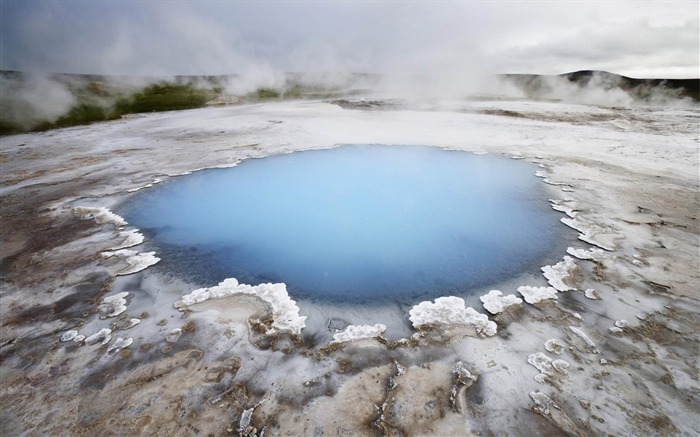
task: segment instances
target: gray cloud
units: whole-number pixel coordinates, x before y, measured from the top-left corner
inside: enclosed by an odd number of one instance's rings
[[[696,15],[674,25],[654,25],[648,20],[625,21],[592,28],[576,28],[563,33],[558,37],[535,43],[517,44],[503,51],[503,55],[513,61],[523,71],[531,67],[530,59],[537,59],[548,69],[564,66],[566,71],[583,68],[609,70],[637,77],[698,77],[698,70],[700,62],[697,48],[698,44],[698,19]]]
[[[133,75],[214,74],[243,73],[258,75],[275,81],[282,71],[391,73],[409,86],[419,78],[432,78],[434,84],[464,86],[475,77],[496,72],[558,73],[581,69],[604,69],[636,77],[698,77],[698,6],[696,2],[266,2],[152,2],[37,1],[2,1],[2,24],[0,28],[0,65],[2,69]]]

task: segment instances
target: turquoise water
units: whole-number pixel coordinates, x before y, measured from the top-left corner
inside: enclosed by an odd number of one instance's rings
[[[537,264],[551,249],[560,234],[559,215],[550,209],[542,182],[533,175],[537,168],[532,163],[500,157],[414,146],[372,146],[358,145],[245,160],[234,168],[207,170],[180,177],[139,193],[117,210],[130,224],[143,230],[163,259],[162,266],[201,284],[213,285],[227,277],[236,277],[241,283],[285,282],[293,297],[354,302],[358,301],[429,297],[461,293],[512,277]]]

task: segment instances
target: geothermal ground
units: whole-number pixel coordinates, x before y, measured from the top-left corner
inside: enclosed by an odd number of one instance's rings
[[[695,107],[604,107],[548,102],[496,100],[427,104],[362,105],[362,111],[325,102],[290,102],[221,107],[134,116],[105,123],[2,138],[2,266],[0,353],[0,425],[3,435],[557,435],[699,435],[700,429],[699,339],[699,109]],[[329,318],[327,308],[295,302],[282,284],[247,286],[230,280],[207,290],[167,271],[142,234],[110,211],[140,189],[203,168],[232,166],[244,159],[342,144],[413,144],[500,155],[539,163],[537,175],[551,188],[551,206],[562,213],[561,221],[579,236],[555,263],[484,292],[483,307],[449,296],[391,311],[399,315],[348,325]],[[391,317],[410,327],[402,339],[383,334]]]

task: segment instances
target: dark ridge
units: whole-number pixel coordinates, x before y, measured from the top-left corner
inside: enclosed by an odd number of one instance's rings
[[[566,73],[560,76],[566,77],[570,81],[583,83],[587,83],[596,74],[608,77],[613,80],[618,80],[621,88],[630,90],[641,86],[658,87],[663,87],[674,90],[684,90],[685,94],[680,97],[692,97],[695,101],[700,100],[700,79],[643,79],[633,78],[604,71],[582,70],[577,72]]]
[[[535,96],[549,89],[551,81],[564,79],[581,87],[587,87],[595,78],[595,85],[607,90],[618,88],[623,90],[635,98],[641,100],[647,100],[658,91],[662,92],[668,97],[673,97],[681,99],[689,97],[696,101],[700,101],[700,79],[638,79],[599,70],[582,70],[556,75],[521,74],[503,74],[499,76],[519,86],[529,95]]]

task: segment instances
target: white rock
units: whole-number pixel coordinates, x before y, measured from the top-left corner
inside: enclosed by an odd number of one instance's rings
[[[129,294],[129,292],[122,292],[114,295],[108,296],[103,299],[102,304],[99,308],[106,312],[111,311],[100,318],[109,318],[117,316],[123,313],[127,309],[126,304],[126,298]]]
[[[98,223],[111,223],[117,226],[123,226],[128,223],[123,218],[104,207],[77,207],[73,209],[74,213],[82,219],[94,219]]]
[[[523,297],[526,302],[530,304],[535,304],[548,299],[557,299],[558,292],[555,288],[551,287],[540,287],[524,286],[520,286],[517,290]]]
[[[452,372],[454,375],[453,384],[452,388],[450,392],[450,398],[451,402],[456,403],[457,401],[457,397],[461,387],[467,389],[471,387],[478,379],[478,377],[470,372],[467,368],[465,368],[462,362],[459,361],[454,364],[452,368]]]
[[[131,338],[117,338],[117,340],[107,349],[107,353],[113,351],[117,352],[122,349],[129,346],[133,343],[133,339]]]
[[[620,328],[624,328],[629,326],[629,322],[623,319],[621,320],[619,320],[614,323],[616,327]]]
[[[610,259],[614,257],[602,249],[596,248],[592,248],[588,250],[584,249],[578,249],[571,247],[567,247],[567,253],[572,256],[579,259],[584,260],[589,260],[599,262],[604,259]]]
[[[60,338],[61,342],[65,342],[69,341],[74,340],[77,335],[78,337],[78,331],[74,330],[69,330],[62,334]]]
[[[241,418],[239,422],[239,426],[238,431],[240,435],[247,435],[246,430],[252,418],[252,415],[254,411],[255,407],[252,408],[244,410],[241,416]]]
[[[102,256],[106,258],[117,256],[125,258],[128,265],[128,267],[116,274],[118,275],[127,275],[139,272],[159,262],[160,258],[156,257],[154,252],[148,252],[140,253],[136,251],[128,249],[120,249],[115,251],[106,251],[102,252]]]
[[[132,328],[137,325],[141,323],[141,320],[137,318],[131,318],[129,322],[129,325],[125,328],[123,329],[128,329]]]
[[[584,294],[586,298],[594,300],[599,300],[601,299],[598,293],[593,289],[588,289],[584,291]]]
[[[551,365],[555,370],[561,374],[566,375],[568,375],[568,371],[569,363],[564,360],[560,359],[559,359],[552,361]]]
[[[595,344],[584,332],[579,329],[575,327],[570,327],[570,330],[575,334],[581,338],[592,350],[593,348],[593,353],[599,353],[598,349],[597,349]]]
[[[607,244],[600,240],[603,238],[609,239],[613,235],[609,235],[604,229],[599,226],[585,223],[580,220],[580,216],[575,217],[577,218],[563,217],[559,220],[566,225],[580,232],[579,239],[585,242],[599,247],[608,251],[614,251],[615,247],[611,244]]]
[[[576,201],[572,199],[568,199],[560,200],[550,199],[551,206],[554,210],[565,213],[568,217],[574,218],[577,214],[576,209],[578,205]]]
[[[550,339],[546,341],[544,345],[546,350],[557,355],[561,355],[566,349],[566,346],[562,343],[556,339]]]
[[[496,323],[489,320],[487,316],[478,312],[470,307],[465,307],[465,303],[463,299],[453,296],[436,298],[434,302],[428,301],[424,301],[413,307],[409,312],[411,322],[416,329],[424,325],[429,324],[462,325],[474,328],[477,335],[482,336],[491,336],[495,335],[497,331],[497,327]]]
[[[547,381],[547,377],[552,377],[555,371],[563,375],[568,375],[568,371],[569,363],[561,359],[553,360],[548,356],[542,352],[538,352],[528,356],[528,363],[532,365],[540,371],[540,374],[535,376],[535,380],[539,383],[543,383]]]
[[[480,297],[484,307],[486,310],[493,314],[497,314],[503,311],[509,306],[522,304],[523,300],[513,295],[503,296],[501,291],[497,290],[491,290],[489,293]]]
[[[169,334],[167,334],[165,338],[167,342],[174,343],[178,341],[182,333],[182,329],[180,328],[176,328],[172,330],[171,330]]]
[[[529,395],[535,404],[535,410],[547,416],[550,412],[550,407],[556,407],[553,401],[547,395],[543,393],[538,391],[539,392],[531,392]]]
[[[289,297],[284,283],[272,284],[268,283],[255,286],[240,284],[235,278],[230,278],[213,287],[197,289],[186,295],[173,305],[181,310],[191,305],[215,298],[222,298],[238,294],[254,295],[270,305],[273,314],[273,324],[268,334],[284,330],[299,334],[305,326],[306,316],[299,316],[299,308],[294,300]]]
[[[241,436],[250,434],[247,431],[249,425],[253,414],[255,409],[263,403],[266,399],[264,397],[261,401],[251,408],[243,411],[241,418],[239,422],[239,426],[238,431]],[[262,432],[259,434],[262,436]]]
[[[362,339],[373,338],[381,336],[386,329],[386,326],[382,324],[376,324],[374,325],[349,325],[341,332],[334,334],[332,343],[339,343],[353,341]]]
[[[86,338],[85,341],[88,344],[92,344],[96,343],[100,341],[102,345],[107,344],[111,339],[111,329],[107,328],[104,328],[96,333]]]
[[[137,230],[131,230],[127,231],[122,231],[119,233],[120,237],[124,238],[124,241],[120,244],[111,248],[107,251],[114,251],[131,247],[141,244],[144,240],[144,236]]]
[[[580,270],[571,257],[565,256],[562,261],[552,266],[543,266],[541,269],[545,277],[551,286],[559,291],[564,291],[575,290],[576,288],[566,283],[577,274]]]
[[[467,369],[466,369],[460,360],[453,365],[452,369],[452,373],[456,374],[459,379],[463,381],[468,379],[473,381],[477,381],[478,377],[474,375]]]
[[[545,354],[541,352],[537,352],[528,356],[528,363],[532,365],[540,371],[540,373],[547,375],[552,375],[552,359]]]

